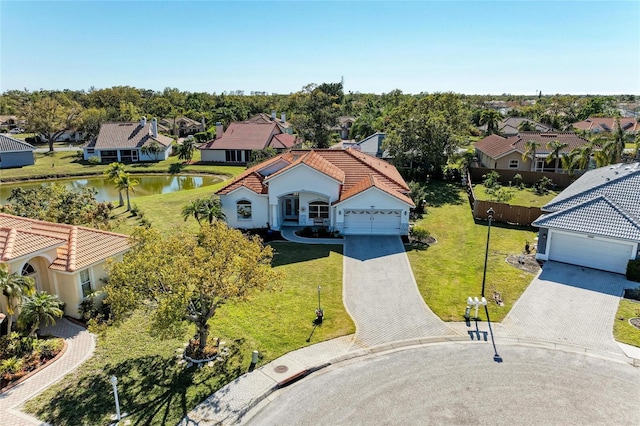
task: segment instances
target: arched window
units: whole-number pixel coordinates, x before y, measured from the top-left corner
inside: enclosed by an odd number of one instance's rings
[[[252,206],[250,201],[246,200],[239,200],[237,203],[237,219],[240,220],[248,220],[252,218]]]
[[[315,201],[310,203],[309,204],[309,218],[329,218],[329,206],[327,202],[319,201]]]
[[[31,265],[31,264],[27,263],[23,266],[21,274],[23,276],[29,276],[35,274],[36,272],[35,268]]]

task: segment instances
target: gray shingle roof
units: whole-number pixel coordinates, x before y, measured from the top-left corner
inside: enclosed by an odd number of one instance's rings
[[[99,149],[107,149],[111,148],[115,149],[138,148],[150,143],[154,140],[166,147],[172,144],[172,139],[160,134],[155,138],[151,135],[151,124],[149,120],[144,127],[137,122],[117,123],[105,123],[101,125],[99,133],[96,139],[87,146]]]
[[[630,239],[640,241],[640,163],[632,164],[619,164],[596,169],[586,173],[541,209],[552,214],[542,216],[534,222],[533,226],[551,227],[592,233],[610,237]]]
[[[630,215],[608,198],[602,195],[567,209],[542,216],[533,222],[533,226],[566,230],[623,239],[640,241],[640,220]]]
[[[35,150],[33,146],[23,141],[9,137],[3,134],[0,134],[0,152],[8,152],[31,151]]]

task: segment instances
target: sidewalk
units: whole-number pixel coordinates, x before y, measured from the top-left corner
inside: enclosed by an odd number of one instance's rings
[[[40,421],[20,411],[20,406],[29,399],[41,392],[75,369],[93,354],[95,347],[95,337],[85,329],[63,318],[57,321],[54,327],[43,328],[42,333],[65,338],[67,345],[66,351],[59,359],[36,374],[4,393],[0,394],[0,421],[2,425],[21,426],[41,425]]]

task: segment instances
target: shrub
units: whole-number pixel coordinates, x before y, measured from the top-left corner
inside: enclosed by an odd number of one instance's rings
[[[419,242],[425,244],[426,244],[428,240],[431,236],[430,232],[426,229],[419,227],[413,227],[410,231],[410,236],[413,242],[414,241]]]
[[[39,340],[37,350],[42,358],[48,359],[52,358],[59,353],[63,346],[63,340],[59,339],[48,339],[44,340]]]
[[[626,278],[631,281],[640,282],[640,259],[636,259],[634,260],[630,260],[628,263],[626,273]],[[640,287],[639,290],[640,292]]]
[[[488,189],[486,190],[496,189],[500,188],[500,176],[495,170],[483,175],[483,185]]]
[[[553,185],[553,181],[545,176],[544,176],[539,180],[537,181],[535,185],[535,189],[536,193],[541,195],[546,194],[547,194],[549,190]]]
[[[96,165],[101,163],[101,159],[97,156],[90,156],[88,160],[89,164]]]
[[[24,366],[24,362],[22,358],[14,357],[9,358],[4,360],[0,363],[0,374],[2,375],[15,374],[21,371]]]
[[[138,206],[134,203],[131,208],[130,210],[130,214],[133,216],[137,216],[140,214],[140,210]]]
[[[307,226],[308,227],[305,227],[301,230],[299,235],[303,237],[311,237],[313,236],[313,232],[312,228]]]

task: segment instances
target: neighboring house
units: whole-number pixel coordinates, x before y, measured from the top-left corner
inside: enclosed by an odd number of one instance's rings
[[[158,125],[159,131],[174,135],[172,136],[183,137],[205,131],[205,127],[204,118],[201,122],[182,116],[181,117],[171,118],[163,118],[159,120]]]
[[[262,150],[269,147],[273,148],[279,153],[287,151],[300,145],[301,141],[293,135],[283,132],[279,125],[273,122],[233,122],[224,132],[221,123],[216,123],[216,138],[200,146],[202,161],[207,162],[245,164],[251,161],[251,150]]]
[[[25,121],[19,121],[19,120],[16,116],[12,115],[0,115],[0,129],[5,129],[6,131],[19,127],[19,124],[24,125]]]
[[[617,118],[611,117],[591,117],[585,120],[571,124],[571,127],[594,134],[603,133],[613,133],[617,127]],[[630,134],[634,135],[640,132],[640,123],[633,117],[623,117],[618,119],[620,120],[620,125],[626,134]]]
[[[331,131],[339,134],[341,139],[344,140],[348,139],[349,137],[350,130],[354,123],[357,118],[350,116],[340,116],[337,120],[337,125],[330,128]]]
[[[260,123],[269,123],[273,122],[276,123],[283,133],[293,134],[293,128],[291,124],[286,121],[286,113],[281,113],[281,119],[276,118],[276,111],[272,111],[270,116],[264,113],[260,113],[246,120],[247,122]]]
[[[528,123],[533,132],[549,132],[555,130],[551,127],[524,117],[507,117],[499,122],[498,127],[499,133],[504,137],[514,136],[520,133],[519,129],[523,122]],[[485,124],[477,128],[486,133],[487,129],[487,125]]]
[[[407,235],[409,227],[409,211],[414,205],[409,195],[410,189],[395,167],[387,162],[352,149],[343,150],[318,149],[314,150],[293,150],[270,159],[248,169],[218,192],[228,225],[242,229],[263,228],[280,229],[284,226],[306,226],[321,225],[344,234],[366,234]]]
[[[619,273],[625,273],[628,261],[640,257],[640,163],[620,164],[596,169],[587,172],[542,208],[544,213],[532,225],[539,228],[537,251],[536,258],[542,260],[552,260]]]
[[[390,159],[391,157],[387,151],[383,149],[383,141],[385,138],[385,133],[377,132],[369,136],[358,142],[354,140],[343,140],[331,146],[331,149],[345,149],[352,148],[372,156],[385,159]]]
[[[34,147],[24,141],[12,138],[3,134],[0,134],[0,169],[32,165],[35,163],[34,156]]]
[[[99,157],[102,163],[121,162],[155,161],[167,160],[172,151],[172,138],[158,134],[157,122],[155,118],[148,122],[144,116],[139,122],[111,123],[102,123],[98,136],[83,147],[85,161],[94,156]],[[162,151],[156,155],[144,153],[144,147],[152,144],[156,141]]]
[[[517,136],[505,137],[494,134],[484,138],[475,144],[476,155],[481,164],[485,167],[495,169],[503,169],[529,171],[555,171],[555,158],[548,162],[547,160],[552,151],[548,147],[548,143],[555,140],[568,145],[560,151],[561,156],[568,153],[572,150],[589,143],[587,139],[581,137],[572,132],[520,132]],[[526,151],[526,143],[531,140],[540,144],[536,151],[536,162],[533,168],[531,154],[523,159],[523,155]]]
[[[36,220],[0,213],[0,263],[7,265],[10,273],[16,273],[33,278],[37,289],[58,296],[61,301],[65,303],[65,314],[76,318],[80,317],[78,310],[81,301],[86,295],[102,288],[107,274],[105,270],[106,263],[109,258],[121,259],[123,254],[129,249],[128,236],[85,227],[54,223]],[[6,312],[5,298],[0,298],[2,311]]]

